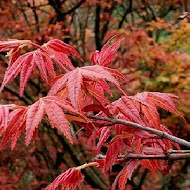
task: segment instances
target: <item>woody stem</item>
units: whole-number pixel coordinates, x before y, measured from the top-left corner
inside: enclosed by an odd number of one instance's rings
[[[91,163],[86,163],[82,165],[75,168],[77,170],[81,170],[91,166],[95,166],[100,165],[96,162],[89,162]]]

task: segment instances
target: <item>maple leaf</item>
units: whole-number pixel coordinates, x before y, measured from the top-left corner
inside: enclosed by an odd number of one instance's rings
[[[8,52],[7,57],[9,57],[9,61],[8,66],[9,67],[17,60],[20,55],[21,51],[20,47],[17,47],[12,49]]]
[[[83,116],[74,109],[68,101],[62,99],[62,98],[50,96],[49,96],[42,98],[41,99],[32,105],[28,107],[27,115],[26,120],[26,146],[30,143],[33,136],[35,129],[39,127],[38,126],[46,113],[50,121],[52,127],[55,127],[62,132],[68,140],[73,144],[73,140],[70,133],[70,128],[69,123],[63,111],[63,110],[69,112],[73,113],[80,116],[84,118]],[[73,119],[75,119],[74,116]]]
[[[62,41],[57,39],[52,39],[54,40],[51,40],[43,45],[41,48],[42,50],[46,52],[46,51],[53,55],[55,51],[61,53],[63,53],[67,55],[72,54],[79,58],[82,61],[83,60],[80,55],[73,47],[68,44],[67,44]]]
[[[96,111],[100,111],[104,113],[109,117],[113,117],[112,116],[108,108],[101,105],[91,104],[86,106],[85,106],[82,111],[87,112]]]
[[[87,86],[89,81],[96,82],[98,82],[104,80],[108,81],[112,83],[120,90],[124,93],[119,83],[116,79],[116,75],[114,70],[113,69],[109,69],[98,65],[93,65],[95,66],[86,66],[79,68],[74,69],[74,70],[67,73],[61,77],[59,77],[52,87],[49,92],[49,95],[55,95],[60,91],[66,88],[68,92],[68,97],[75,108],[80,108],[79,103],[80,101],[79,96],[81,91],[85,92],[85,91],[92,95],[92,97],[94,97],[98,99],[104,99],[104,96],[94,88],[93,87],[92,85],[85,88],[85,86]],[[105,85],[106,84],[100,82],[99,85],[101,85],[104,90]],[[117,73],[118,76],[124,80],[126,80],[125,79],[122,75]],[[107,90],[107,85],[106,88]]]
[[[0,105],[0,136],[4,133],[8,125],[9,113],[9,109],[10,105],[9,107],[7,106],[2,105],[1,107]]]
[[[24,129],[25,124],[25,120],[27,108],[25,107],[21,107],[15,110],[10,113],[8,125],[3,135],[3,137],[0,145],[0,149],[2,149],[8,141],[8,140],[12,138],[12,143],[11,145],[12,149],[13,149],[15,145],[17,140],[18,140],[19,136]]]
[[[106,143],[106,141],[109,137],[111,135],[111,131],[109,127],[102,127],[99,131],[100,134],[99,139],[97,146],[97,152],[101,151],[100,150],[100,149],[104,143],[105,141]]]
[[[71,69],[70,70],[74,69],[74,68],[71,62],[68,57],[69,54],[73,54],[77,56],[77,57],[81,59],[80,55],[78,54],[76,50],[69,45],[59,40],[51,40],[47,43],[42,46],[38,49],[34,51],[30,52],[27,53],[18,57],[19,53],[18,47],[20,47],[25,42],[26,44],[30,42],[26,41],[27,42],[23,41],[20,45],[17,39],[15,43],[14,44],[11,40],[11,46],[5,47],[3,45],[2,49],[5,50],[9,47],[9,48],[13,48],[10,55],[11,57],[10,62],[4,77],[3,82],[1,86],[0,91],[2,91],[5,85],[6,85],[20,73],[20,96],[22,96],[25,87],[27,82],[31,76],[33,71],[36,67],[39,69],[41,78],[47,83],[48,81],[48,73],[53,79],[56,75],[54,70],[53,61],[54,59],[62,69],[68,71],[67,68]]]
[[[39,125],[43,118],[45,113],[44,106],[43,102],[40,100],[36,102],[35,103],[28,107],[26,122],[26,141],[25,139],[26,145],[30,144],[31,140],[32,140],[33,134],[35,130]]]
[[[86,100],[88,97],[93,101],[90,103],[96,102],[100,103],[103,107],[106,104],[110,104],[110,102],[104,95],[104,90],[107,91],[104,89],[104,85],[102,86],[98,83],[100,82],[96,82],[84,80],[84,87],[86,94],[87,92]],[[84,104],[83,102],[82,107]]]
[[[112,187],[111,190],[115,190],[116,188],[117,182],[119,186],[119,188],[121,190],[125,190],[125,184],[127,183],[127,179],[131,179],[131,177],[134,171],[138,166],[140,163],[140,161],[135,160],[131,160],[128,162],[127,163],[121,171],[117,176],[113,184],[112,183]]]
[[[126,119],[133,122],[138,123],[141,125],[145,125],[156,128],[160,129],[160,120],[159,115],[156,108],[144,101],[138,99],[134,96],[122,96],[122,97],[114,102],[109,106],[110,112],[111,112],[116,115],[122,113],[126,118],[124,119]]]
[[[137,106],[135,101],[131,98],[128,96],[122,96],[120,99],[112,103],[113,104],[109,106],[109,110],[110,108],[113,112],[116,107],[118,109],[119,113],[121,113],[131,120],[132,121],[143,125],[144,123],[139,113],[139,110]]]
[[[39,70],[40,70],[41,76],[46,82],[48,81],[47,77],[47,73],[45,63],[49,58],[47,58],[38,50],[34,50],[36,51],[30,52],[20,56],[10,67],[8,67],[3,80],[0,91],[2,91],[5,85],[6,85],[20,73],[20,96],[24,95],[23,94],[23,92],[27,82],[29,79],[36,66],[38,66]]]
[[[8,39],[10,40],[6,40],[0,41],[0,51],[8,51],[12,49],[15,49],[16,48],[25,46],[31,43],[31,41],[29,40],[22,40],[12,39]]]
[[[56,190],[57,187],[61,186],[63,190],[64,189],[70,189],[74,190],[77,186],[79,186],[82,181],[84,180],[84,176],[80,171],[80,170],[73,168],[71,168],[65,171],[65,172],[61,174],[50,184],[44,189],[47,190]]]
[[[110,42],[112,38],[111,39],[107,41],[107,42],[102,48],[100,52],[97,50],[92,54],[91,59],[92,63],[96,65],[100,65],[106,67],[110,66],[110,65],[114,59],[115,57],[115,55],[122,39],[118,40],[114,43],[109,46]]]
[[[19,56],[20,54],[20,50],[24,47],[28,45],[30,45],[33,43],[29,40],[23,40],[11,39],[7,39],[9,40],[0,41],[0,51],[4,52],[5,51],[10,51],[7,54],[7,58],[8,56],[10,60],[9,61],[8,66],[10,67],[16,60]]]
[[[48,116],[51,126],[56,128],[61,131],[70,142],[73,143],[72,137],[70,133],[70,129],[69,122],[67,118],[71,119],[74,121],[87,122],[87,120],[82,114],[77,112],[71,105],[69,102],[58,97],[50,96],[44,97],[39,99],[38,101],[28,107],[20,106],[13,105],[14,110],[9,114],[7,108],[4,106],[0,107],[1,115],[0,114],[1,128],[1,135],[3,134],[2,140],[0,144],[0,149],[2,149],[9,140],[12,139],[11,149],[12,147],[12,150],[15,146],[20,134],[26,130],[26,135],[25,144],[28,145],[31,141],[35,134],[34,134],[37,130],[46,113],[47,117]],[[76,115],[72,117],[67,116],[64,111]]]
[[[63,70],[67,70],[67,68],[71,69],[72,71],[74,68],[74,67],[71,62],[69,58],[68,59],[68,55],[72,54],[79,58],[82,62],[83,61],[79,53],[71,46],[67,44],[60,40],[54,39],[53,39],[41,46],[40,50],[43,52],[47,53],[51,58],[57,62],[61,69],[62,68]]]
[[[175,103],[178,103],[178,97],[172,94],[168,93],[150,92],[141,92],[143,93],[138,93],[134,96],[140,100],[144,101],[149,104],[155,107],[159,107],[165,110],[178,115],[183,118],[182,114],[178,111],[175,105]]]
[[[117,159],[118,156],[121,151],[123,146],[123,142],[121,138],[117,137],[115,137],[109,144],[108,151],[107,149],[105,163],[104,167],[104,171],[109,170],[111,170],[112,165],[114,165],[116,163]]]
[[[154,160],[150,160],[146,159],[141,161],[141,165],[145,167],[146,168],[151,171],[154,177],[156,176],[156,172],[158,169],[156,165]]]
[[[148,92],[142,92],[144,93],[139,93],[134,96],[123,96],[119,99],[114,102],[110,105],[107,107],[109,108],[111,113],[116,114],[116,115],[121,113],[128,118],[128,120],[138,123],[142,125],[147,125],[147,126],[159,129],[163,128],[160,125],[160,119],[159,114],[157,110],[157,107],[161,107],[161,108],[171,112],[172,113],[176,114],[183,118],[182,114],[178,111],[175,105],[175,104],[178,100],[177,96],[168,93]]]

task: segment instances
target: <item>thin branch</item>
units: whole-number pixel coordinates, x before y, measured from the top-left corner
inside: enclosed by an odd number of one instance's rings
[[[83,4],[86,0],[82,0],[72,8],[69,10],[65,12],[64,13],[60,5],[56,5],[58,4],[52,0],[49,0],[49,5],[51,5],[54,9],[57,14],[58,18],[57,16],[58,21],[64,20],[62,19],[67,15],[72,13]]]
[[[30,25],[30,24],[27,17],[24,9],[20,9],[26,22],[29,27]]]
[[[157,21],[156,14],[155,14],[153,9],[149,3],[147,1],[147,5],[152,15],[153,20],[156,21]]]
[[[131,12],[132,12],[132,0],[129,1],[129,6],[123,16],[120,22],[119,23],[118,27],[119,29],[123,27],[122,26],[124,22],[127,15],[128,14]]]
[[[137,190],[141,190],[142,188],[142,186],[148,173],[148,169],[146,168],[143,173],[139,182],[138,187],[137,185]]]
[[[171,150],[167,153],[171,154],[182,153],[190,153],[190,150]]]
[[[187,141],[178,137],[176,137],[165,132],[160,130],[156,129],[141,125],[140,124],[129,121],[124,120],[115,118],[111,118],[95,116],[91,115],[86,115],[87,118],[92,119],[98,121],[98,120],[103,121],[107,121],[113,124],[121,124],[130,127],[142,130],[150,133],[160,137],[162,139],[167,139],[180,145],[190,148],[190,142]],[[77,115],[67,111],[65,111],[65,115],[66,114],[77,116]]]
[[[62,15],[63,17],[67,15],[72,13],[78,8],[85,2],[85,0],[81,0],[79,3],[72,8],[66,12],[65,11]]]
[[[88,167],[94,166],[98,166],[99,164],[96,162],[89,162],[91,163],[86,163],[75,168],[75,169],[81,171],[79,170],[84,169]]]
[[[95,34],[96,49],[99,50],[101,49],[100,36],[100,15],[101,9],[100,5],[97,5],[96,9],[96,13],[95,26],[94,30]]]
[[[106,118],[95,116],[87,116],[88,118],[96,120],[108,121],[114,124],[121,124],[127,126],[128,126],[145,131],[146,131],[150,133],[158,136],[164,139],[167,139],[171,141],[179,144],[180,145],[190,148],[190,142],[189,142],[185,140],[174,136],[167,133],[163,131],[152,128],[138,124],[133,122],[127,121],[121,119],[113,118],[115,119],[110,118]]]
[[[169,153],[156,155],[152,155],[138,154],[130,153],[126,155],[122,155],[118,156],[118,161],[122,161],[123,162],[124,160],[127,161],[132,159],[133,160],[137,159],[140,160],[148,159],[153,160],[165,160],[172,161],[179,160],[188,159],[190,158],[190,154],[189,153],[185,154],[171,154]],[[104,159],[107,157],[103,155],[98,155],[100,156],[99,159]]]
[[[102,27],[101,37],[101,41],[103,41],[106,34],[108,30],[108,27],[110,23],[110,20],[106,20],[108,21],[105,21]],[[117,3],[113,2],[111,3],[110,4],[110,8],[106,7],[103,11],[104,13],[108,13],[109,15],[113,15],[112,14],[115,9],[116,4]]]
[[[178,160],[186,159],[190,158],[190,154],[171,154],[151,155],[135,154],[130,153],[127,157],[126,155],[126,159],[137,159],[141,160],[146,159],[151,159],[155,160],[153,159],[160,160],[167,160],[171,161]]]
[[[27,3],[28,7],[32,9],[32,11],[34,15],[35,20],[36,24],[35,22],[36,26],[36,29],[38,33],[40,30],[39,25],[39,21],[38,16],[36,12],[35,1],[34,0],[32,1],[33,5],[31,6],[31,4],[29,2]],[[30,7],[34,7],[32,8]]]

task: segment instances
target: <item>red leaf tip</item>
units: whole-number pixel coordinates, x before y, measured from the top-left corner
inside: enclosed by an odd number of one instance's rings
[[[106,44],[105,43],[100,52],[97,50],[91,55],[91,60],[94,65],[100,65],[105,67],[109,67],[113,61],[115,57],[117,51],[120,45],[120,43],[123,39],[116,40],[115,43],[114,43],[110,45],[111,40],[116,36],[113,36],[112,38],[108,40]]]

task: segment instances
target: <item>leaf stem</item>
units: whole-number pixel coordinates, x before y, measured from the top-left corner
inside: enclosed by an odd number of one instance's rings
[[[91,163],[86,163],[82,165],[75,168],[76,170],[80,170],[84,169],[88,167],[94,166],[98,166],[100,164],[97,162],[89,162]]]
[[[35,47],[40,48],[41,46],[33,42],[31,42],[31,46],[32,45]]]

